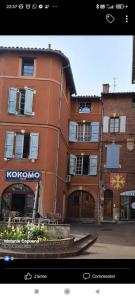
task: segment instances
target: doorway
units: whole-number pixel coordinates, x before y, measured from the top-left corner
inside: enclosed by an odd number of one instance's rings
[[[135,197],[131,197],[130,200],[130,218],[131,220],[135,220]]]
[[[104,219],[108,219],[109,220],[113,219],[113,194],[112,190],[107,189],[104,193]]]
[[[19,194],[21,193],[16,194],[18,193],[13,193],[12,196],[12,200],[11,204],[12,202],[11,209],[13,211],[17,211],[19,215],[19,216],[23,216],[24,215],[25,203],[25,198],[26,198],[25,194]]]
[[[94,199],[91,194],[85,191],[76,191],[72,193],[67,200],[67,204],[66,219],[70,221],[94,220],[95,218],[95,203]]]
[[[4,191],[2,195],[1,208],[0,210],[5,219],[6,218],[9,216],[10,211],[14,211],[18,212],[18,215],[21,216],[31,216],[33,211],[34,201],[34,193],[30,187],[24,184],[19,183],[15,183],[15,184],[8,186]]]
[[[135,220],[135,196],[127,196],[121,195],[121,199],[120,204],[121,202],[120,209],[120,216],[121,220],[130,221]]]

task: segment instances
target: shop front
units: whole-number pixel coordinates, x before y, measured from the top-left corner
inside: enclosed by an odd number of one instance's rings
[[[39,181],[41,177],[41,176],[40,172],[36,171],[20,170],[7,170],[5,174],[5,178],[9,183],[2,193],[1,198],[1,203],[0,207],[1,217],[2,219],[7,218],[11,215],[14,214],[15,216],[19,216],[22,217],[27,216],[31,217],[32,215],[34,205],[35,193],[29,185],[29,182],[35,181]]]
[[[31,189],[31,188],[26,185],[20,183],[16,183],[11,185],[7,188],[4,191],[2,195],[1,207],[1,211],[3,218],[6,217],[8,217],[10,212],[15,212],[16,214],[16,216],[28,216],[32,215],[32,213],[34,202],[34,193]]]
[[[134,220],[135,222],[135,190],[131,190],[133,191],[127,191],[120,194],[120,218],[121,220],[130,221]]]

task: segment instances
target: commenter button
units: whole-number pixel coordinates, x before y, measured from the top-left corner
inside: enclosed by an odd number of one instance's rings
[[[93,272],[92,277],[94,279],[115,279],[116,277],[116,275],[114,274],[94,274]]]

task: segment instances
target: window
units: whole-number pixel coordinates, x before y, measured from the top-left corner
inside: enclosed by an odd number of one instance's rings
[[[110,129],[109,127],[110,131],[111,132],[119,132],[120,130],[120,118],[118,117],[111,117],[110,120]]]
[[[29,156],[30,140],[30,134],[28,133],[24,134],[16,134],[15,152],[15,158],[28,158]]]
[[[114,133],[120,133],[118,132],[122,133],[126,132],[126,116],[112,117],[104,116],[103,119],[103,133],[108,133],[108,132],[112,133],[116,132]]]
[[[112,145],[107,145],[107,161],[105,167],[108,168],[120,168],[119,160],[120,154],[120,145],[114,144],[110,144]]]
[[[20,159],[24,158],[31,159],[37,159],[38,157],[38,146],[39,134],[37,133],[16,133],[12,131],[7,131],[9,132],[6,132],[5,151],[5,158],[13,158]]]
[[[98,142],[99,136],[99,122],[91,122],[79,123],[72,121],[70,121],[69,126],[69,141],[74,142]]]
[[[91,123],[78,123],[77,139],[78,142],[84,141],[84,142],[86,141],[87,142],[91,140]]]
[[[21,75],[26,76],[33,76],[34,70],[34,59],[28,58],[23,58],[22,61],[22,70]]]
[[[132,101],[132,107],[135,107],[135,98],[133,96]]]
[[[20,89],[14,88],[9,88],[8,101],[8,112],[12,114],[29,115],[34,115],[33,111],[32,113],[33,100],[33,96],[35,92],[35,91],[29,88]]]
[[[89,155],[79,156],[81,155],[77,156],[72,154],[70,156],[70,162],[69,173],[72,175],[97,175],[97,155],[93,155],[87,156]]]
[[[20,92],[18,104],[19,104],[18,107],[18,113],[20,114],[24,114],[25,104],[25,90],[23,89],[21,90],[20,88],[19,92]]]
[[[79,113],[89,113],[91,110],[91,103],[87,102],[79,102]]]

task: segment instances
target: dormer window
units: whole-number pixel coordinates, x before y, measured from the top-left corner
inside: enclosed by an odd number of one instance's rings
[[[21,75],[24,76],[33,76],[34,72],[34,59],[32,58],[23,58],[22,61],[22,68]]]
[[[91,112],[91,103],[87,102],[79,102],[79,113],[87,113]]]

